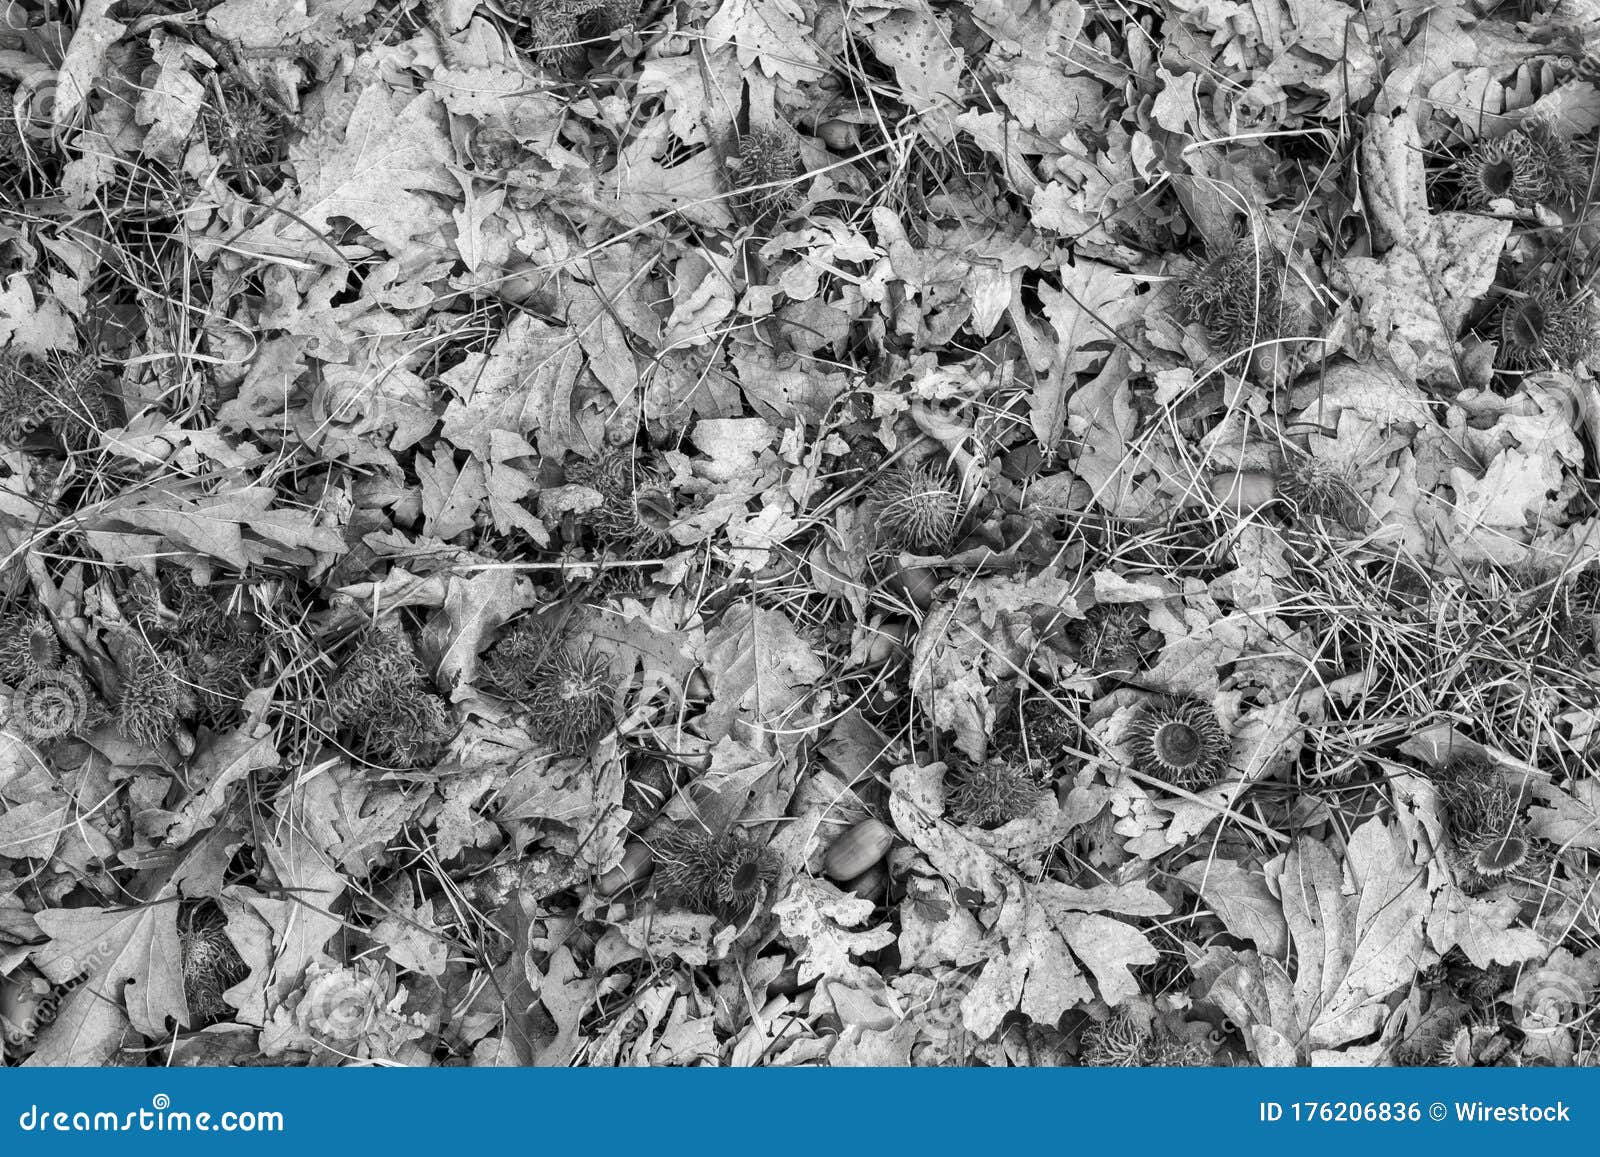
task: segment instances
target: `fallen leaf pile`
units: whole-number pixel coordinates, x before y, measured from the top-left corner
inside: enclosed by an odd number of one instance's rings
[[[1571,0],[1102,6],[994,0],[17,0],[0,19],[0,1059],[24,1065],[1568,1065],[1600,1062],[1600,392],[1594,280],[1600,268],[1600,26]]]

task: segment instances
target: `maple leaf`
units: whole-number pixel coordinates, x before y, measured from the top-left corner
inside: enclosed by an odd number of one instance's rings
[[[714,741],[728,735],[737,720],[761,730],[764,726],[783,727],[785,716],[799,705],[811,687],[824,677],[825,669],[808,644],[800,638],[786,613],[745,603],[732,608],[717,626],[708,633],[704,649],[705,667],[710,673],[714,702],[706,713],[705,734]]]
[[[175,897],[168,890],[149,903],[125,909],[46,909],[35,916],[40,928],[51,939],[32,954],[36,966],[54,983],[65,984],[88,972],[87,984],[103,1000],[123,1005],[133,1026],[148,1037],[165,1037],[169,1018],[188,1026],[189,1011],[184,989],[181,950],[176,923],[178,908]]]
[[[1412,859],[1409,842],[1399,827],[1372,818],[1351,834],[1343,866],[1320,841],[1302,835],[1290,848],[1274,881],[1295,959],[1292,979],[1286,963],[1251,951],[1230,954],[1231,963],[1210,982],[1209,993],[1242,1028],[1262,1064],[1296,1064],[1376,1032],[1388,1015],[1387,996],[1412,979],[1425,959],[1425,924],[1433,905],[1423,870]]]
[[[290,155],[301,181],[293,206],[294,216],[276,215],[245,233],[235,244],[266,255],[313,256],[332,264],[340,259],[317,234],[327,235],[333,218],[346,218],[362,226],[392,253],[402,253],[412,238],[450,222],[448,210],[425,194],[454,195],[460,188],[441,160],[452,153],[441,105],[435,96],[426,93],[408,97],[380,83],[363,88],[349,117],[342,142],[333,145],[314,133],[291,146]]]
[[[1422,143],[1411,116],[1388,117],[1374,114],[1369,117],[1361,155],[1376,238],[1389,250],[1383,258],[1347,258],[1344,266],[1362,299],[1363,316],[1385,342],[1400,369],[1419,376],[1455,378],[1457,339],[1469,309],[1493,285],[1497,263],[1512,223],[1463,212],[1432,213],[1428,205]]]

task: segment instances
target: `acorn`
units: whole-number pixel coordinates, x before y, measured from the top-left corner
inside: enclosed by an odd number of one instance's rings
[[[831,151],[844,151],[856,148],[859,142],[859,131],[856,125],[847,121],[832,118],[820,125],[817,130],[817,136]]]
[[[889,620],[869,629],[865,652],[860,665],[864,670],[882,666],[901,654],[911,633],[909,621],[904,620]]]
[[[876,819],[869,818],[861,821],[845,833],[830,846],[824,861],[824,871],[830,878],[842,883],[851,882],[869,871],[888,851],[895,839],[894,831]]]
[[[1219,504],[1237,515],[1263,508],[1276,499],[1276,482],[1272,474],[1267,472],[1242,471],[1215,475],[1210,482],[1211,494]]]
[[[940,581],[935,571],[931,568],[914,566],[898,568],[889,578],[885,585],[890,594],[897,596],[919,610],[927,610],[934,602],[934,593]]]
[[[876,902],[881,898],[888,880],[887,865],[880,859],[863,873],[841,885],[844,890],[861,898]]]
[[[626,845],[622,859],[619,864],[602,874],[597,881],[595,891],[601,897],[610,898],[640,883],[649,877],[654,868],[654,858],[649,848],[643,842],[633,841]]]

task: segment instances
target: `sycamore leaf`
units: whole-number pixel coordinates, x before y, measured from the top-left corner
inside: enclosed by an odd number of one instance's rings
[[[51,981],[62,985],[88,973],[87,985],[112,1004],[124,1004],[133,1026],[149,1038],[165,1037],[169,1017],[187,1027],[189,1011],[184,989],[175,897],[164,895],[153,902],[126,909],[48,909],[37,914],[38,925],[51,939],[33,954],[35,963]]]
[[[737,719],[757,727],[782,728],[784,717],[795,708],[826,672],[810,646],[798,636],[789,617],[781,610],[767,609],[748,603],[734,607],[707,637],[704,653],[715,702],[706,714],[705,735],[715,741],[727,735]]]
[[[1281,907],[1261,872],[1249,870],[1235,861],[1215,858],[1192,862],[1178,871],[1178,878],[1197,891],[1233,935],[1254,942],[1265,955],[1282,958],[1288,947],[1288,930]]]
[[[1362,152],[1367,198],[1379,240],[1388,244],[1384,258],[1350,258],[1344,264],[1362,302],[1363,316],[1382,338],[1402,370],[1420,376],[1451,376],[1457,357],[1456,342],[1469,309],[1492,286],[1501,250],[1510,232],[1511,222],[1474,214],[1452,212],[1433,214],[1428,208],[1423,149],[1415,122],[1408,114],[1393,118],[1374,114],[1368,118]]]
[[[362,90],[348,121],[343,140],[334,144],[319,134],[308,134],[289,148],[300,182],[300,191],[293,205],[294,218],[275,213],[246,233],[236,245],[268,254],[286,254],[333,263],[339,258],[318,235],[327,236],[334,218],[347,218],[368,231],[392,253],[400,254],[414,237],[450,222],[449,210],[428,198],[429,193],[453,197],[460,188],[443,163],[452,151],[440,102],[431,94],[407,96],[375,82]]]

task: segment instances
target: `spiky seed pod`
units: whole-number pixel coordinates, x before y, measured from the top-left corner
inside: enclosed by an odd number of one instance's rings
[[[179,936],[185,994],[190,1014],[190,1028],[196,1028],[235,1016],[235,1010],[223,1000],[223,993],[243,981],[250,972],[226,931],[224,918],[212,909],[190,909],[180,923]]]
[[[1496,200],[1508,200],[1521,209],[1532,209],[1537,205],[1562,206],[1580,196],[1587,182],[1587,171],[1576,151],[1542,122],[1529,122],[1497,140],[1479,140],[1458,166],[1468,205],[1479,210],[1488,210]]]
[[[1460,163],[1460,173],[1468,203],[1477,209],[1488,209],[1495,200],[1508,199],[1520,208],[1530,208],[1539,203],[1549,203],[1554,190],[1550,175],[1529,138],[1520,131],[1514,130],[1499,140],[1480,140]]]
[[[580,520],[592,528],[602,542],[645,554],[658,553],[674,544],[669,532],[677,516],[676,503],[667,474],[641,458],[631,445],[610,450],[594,461],[579,461],[567,469],[569,482],[589,487],[602,495],[601,506],[583,514]]]
[[[1481,833],[1509,831],[1517,821],[1520,809],[1519,794],[1510,787],[1492,760],[1477,751],[1466,751],[1454,756],[1430,776],[1445,810],[1445,818],[1452,833],[1469,841]]]
[[[196,706],[194,696],[179,674],[177,663],[139,641],[129,645],[117,708],[118,729],[131,741],[150,747],[158,746],[176,731],[182,719],[193,714]]]
[[[25,165],[28,159],[28,148],[15,117],[15,103],[16,91],[14,86],[0,85],[0,165],[15,168]]]
[[[534,615],[521,620],[490,649],[483,662],[483,667],[491,682],[510,696],[527,697],[535,685],[544,678],[561,655],[562,645],[559,636],[541,617]]]
[[[1521,299],[1508,303],[1501,314],[1499,364],[1505,368],[1518,371],[1553,367],[1571,371],[1579,363],[1595,362],[1600,345],[1589,303],[1585,296],[1568,294],[1557,285],[1541,285]]]
[[[1481,832],[1462,852],[1476,875],[1489,879],[1498,879],[1521,867],[1528,861],[1532,847],[1530,838],[1518,823],[1505,832]]]
[[[907,552],[926,555],[942,554],[952,546],[961,531],[965,510],[961,496],[949,474],[924,464],[893,467],[875,481],[866,494],[866,503],[879,549],[888,553]]]
[[[1160,700],[1142,707],[1130,731],[1130,746],[1135,768],[1145,774],[1191,792],[1205,789],[1219,782],[1228,773],[1231,743],[1219,720],[1210,706],[1196,696],[1184,695]]]
[[[0,679],[12,686],[17,686],[32,673],[42,670],[56,670],[61,664],[61,650],[59,641],[49,619],[45,616],[17,611],[0,612]]]
[[[608,34],[637,15],[638,5],[634,3],[632,12],[626,12],[627,5],[621,0],[512,0],[507,6],[508,12],[525,21],[534,57],[548,67],[561,68],[583,59],[586,49],[584,40]]]
[[[220,83],[220,99],[214,95],[201,109],[200,124],[208,146],[214,154],[229,156],[238,166],[250,168],[271,163],[278,158],[283,136],[283,125],[280,115],[252,92],[230,76]]]
[[[612,674],[609,656],[597,653],[580,654],[564,647],[528,688],[523,705],[530,715],[535,729],[549,739],[558,750],[568,753],[582,752],[613,723],[613,703],[617,684]]]
[[[746,218],[756,224],[783,214],[799,201],[796,183],[801,167],[800,152],[791,131],[782,126],[754,128],[738,137],[736,157],[730,165],[732,181],[737,194],[735,204]]]
[[[1093,1023],[1083,1031],[1082,1061],[1087,1067],[1138,1067],[1148,1064],[1147,1056],[1151,1035],[1147,1027],[1126,1008],[1114,1009],[1105,1021]]]
[[[1144,612],[1137,604],[1103,603],[1090,608],[1084,618],[1071,624],[1068,633],[1071,640],[1079,649],[1079,664],[1087,670],[1099,674],[1130,674],[1138,668],[1142,655],[1140,640],[1148,628]]]
[[[16,449],[43,428],[54,432],[68,450],[80,451],[92,445],[102,430],[115,424],[113,407],[106,394],[104,377],[97,356],[53,352],[45,358],[7,352],[0,354],[0,442]]]
[[[1058,758],[1064,749],[1071,747],[1079,737],[1080,722],[1049,699],[1041,697],[1031,697],[1024,701],[1020,709],[1019,745],[1020,753],[1030,758],[1048,761]]]
[[[83,732],[90,720],[92,704],[90,691],[77,662],[73,660],[55,670],[36,670],[21,681],[11,706],[11,722],[28,742],[43,743]]]
[[[1330,519],[1353,531],[1364,529],[1368,519],[1368,510],[1357,489],[1357,476],[1353,465],[1296,451],[1283,459],[1276,472],[1277,493],[1289,501],[1296,513]]]
[[[1282,306],[1280,298],[1281,264],[1267,251],[1239,245],[1204,264],[1192,266],[1178,281],[1178,303],[1185,320],[1202,325],[1213,348],[1222,354],[1235,354],[1253,345],[1279,338],[1282,325]]]
[[[397,624],[373,624],[367,627],[328,692],[329,715],[335,724],[352,731],[361,750],[373,760],[404,769],[429,763],[456,732],[445,703],[428,689],[427,678],[403,629]]]
[[[1026,815],[1046,797],[1042,762],[996,758],[962,769],[948,789],[947,803],[952,816],[961,822],[984,828],[996,827]]]
[[[687,908],[732,923],[742,923],[759,910],[771,905],[780,863],[766,845],[731,830],[718,834],[682,826],[663,839],[657,850],[656,880],[664,895]]]

